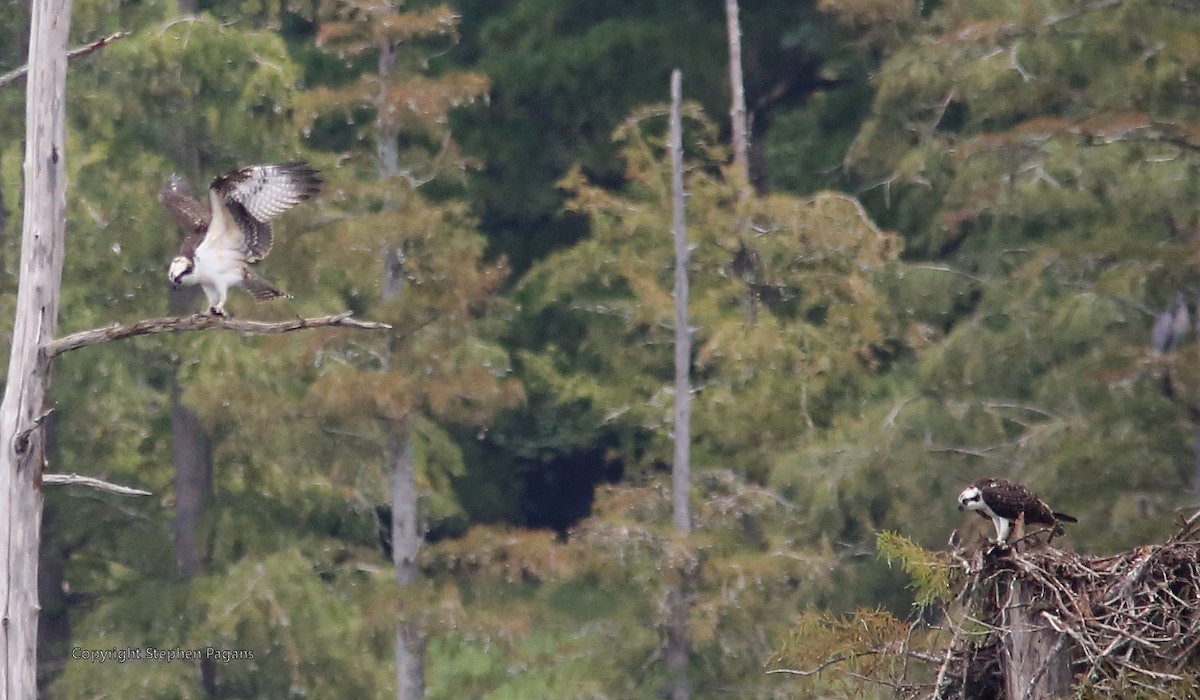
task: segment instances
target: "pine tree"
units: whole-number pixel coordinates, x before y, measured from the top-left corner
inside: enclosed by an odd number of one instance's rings
[[[378,68],[342,86],[315,89],[307,96],[312,121],[367,110],[373,121],[359,136],[374,148],[374,157],[359,157],[355,171],[373,162],[377,173],[374,184],[335,183],[346,190],[347,219],[334,234],[344,255],[325,255],[334,270],[348,270],[346,301],[392,323],[395,330],[387,342],[375,348],[341,347],[344,365],[333,365],[313,389],[319,405],[342,420],[367,420],[377,432],[389,477],[390,541],[396,584],[411,599],[419,581],[418,556],[430,514],[421,512],[418,470],[433,460],[416,444],[441,431],[434,418],[481,422],[492,409],[512,402],[520,395],[506,376],[506,355],[480,335],[503,277],[502,266],[482,262],[482,244],[461,204],[428,200],[418,188],[463,166],[445,124],[450,109],[483,97],[488,84],[482,76],[466,73],[428,76],[427,59],[435,44],[455,41],[457,18],[446,6],[404,12],[390,2],[368,4],[344,2],[325,7],[317,40],[322,49],[345,59],[375,58]],[[400,615],[395,635],[396,697],[405,700],[424,698],[425,633],[418,616],[410,612]]]

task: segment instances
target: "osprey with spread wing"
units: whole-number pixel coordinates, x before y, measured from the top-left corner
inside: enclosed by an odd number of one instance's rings
[[[257,165],[239,169],[216,178],[209,187],[209,207],[194,197],[183,178],[172,174],[159,194],[159,199],[188,234],[178,254],[169,265],[168,277],[173,287],[200,284],[209,302],[208,314],[223,316],[229,288],[241,286],[258,301],[287,296],[249,267],[269,254],[273,240],[270,222],[297,204],[314,196],[322,184],[317,171],[301,161],[279,165]]]

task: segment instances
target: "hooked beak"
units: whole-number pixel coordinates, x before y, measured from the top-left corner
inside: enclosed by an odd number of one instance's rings
[[[965,505],[960,502],[958,505],[958,509],[960,512],[965,510]]]

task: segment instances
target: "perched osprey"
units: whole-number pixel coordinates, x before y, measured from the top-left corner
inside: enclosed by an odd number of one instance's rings
[[[975,482],[958,495],[959,510],[972,510],[978,512],[982,518],[991,518],[996,529],[997,543],[1006,543],[1013,522],[1022,515],[1026,524],[1043,524],[1051,527],[1057,535],[1061,530],[1061,522],[1075,523],[1078,519],[1066,514],[1052,511],[1041,499],[1020,484],[999,478],[986,478]]]
[[[169,265],[168,277],[173,287],[200,284],[209,302],[208,314],[223,316],[229,287],[241,286],[257,300],[262,301],[286,295],[254,271],[249,265],[264,258],[272,247],[272,234],[270,221],[318,192],[322,183],[317,171],[302,161],[278,165],[256,165],[233,171],[214,179],[209,188],[209,207],[195,198],[183,177],[172,174],[160,192],[159,199],[188,234],[178,254]]]

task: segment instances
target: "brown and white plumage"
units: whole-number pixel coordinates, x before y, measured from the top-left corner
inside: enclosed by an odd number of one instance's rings
[[[279,165],[259,165],[243,168],[218,177],[210,184],[208,208],[193,196],[185,181],[175,174],[168,179],[159,195],[160,200],[187,234],[178,254],[170,266],[168,277],[172,285],[201,284],[210,304],[209,313],[223,316],[228,288],[241,285],[258,301],[286,296],[248,266],[264,258],[270,251],[273,241],[270,221],[318,192],[322,183],[316,170],[301,161]]]
[[[1021,484],[1000,478],[984,478],[970,485],[958,495],[959,510],[972,510],[978,512],[981,517],[992,520],[997,533],[997,543],[1007,543],[1013,521],[1023,516],[1025,524],[1041,524],[1051,527],[1055,533],[1060,531],[1062,522],[1078,522],[1073,516],[1051,510],[1047,504]]]

